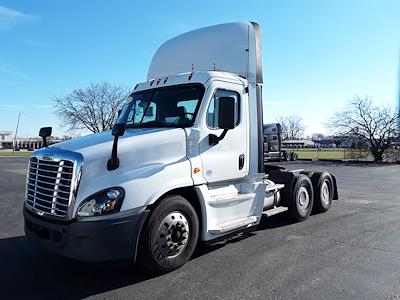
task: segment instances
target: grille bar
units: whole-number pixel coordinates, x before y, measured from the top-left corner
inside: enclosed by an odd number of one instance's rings
[[[33,190],[33,192],[36,187],[41,190],[52,191],[54,191],[54,188],[52,189],[38,185],[36,185],[32,183],[28,182],[28,190]],[[60,192],[62,193],[69,194],[69,190],[68,192],[66,191],[59,190],[59,194]],[[33,187],[33,189],[29,187],[29,186]]]
[[[33,190],[29,188],[28,187],[28,191],[30,191],[34,193],[35,194],[32,194],[28,193],[28,196],[37,197],[39,197],[36,195],[41,195],[43,196],[50,197],[49,195],[38,191]],[[69,198],[61,197],[60,198],[57,194],[57,199],[69,201]],[[38,200],[45,201],[52,203],[54,201],[52,201],[41,199]],[[52,191],[53,193],[55,192],[53,191]]]
[[[36,171],[35,173],[29,172],[29,175],[37,176],[50,179],[54,179],[55,177],[38,174]],[[61,179],[64,180],[71,181],[71,179],[67,179],[63,178]],[[46,170],[42,170],[40,171],[47,172]]]
[[[56,174],[60,173],[66,175],[71,175],[71,172],[62,172],[50,170],[43,170],[41,171],[52,173],[56,173]],[[35,171],[37,170],[41,170],[39,169],[34,167],[30,167],[30,169]]]
[[[52,161],[54,162],[48,161],[43,161],[43,160],[39,162],[32,161],[32,164],[44,166],[54,167],[58,167],[58,163],[60,162],[56,161]],[[70,164],[65,166],[68,167],[73,168],[73,164],[71,161]]]
[[[52,185],[51,183],[37,179],[35,179],[35,182],[48,185]],[[60,183],[59,185],[58,183],[59,186],[67,188],[71,188],[70,187],[69,185],[65,185]],[[39,186],[40,188],[42,187],[40,186]],[[29,177],[28,179],[30,179]]]
[[[72,184],[74,176],[74,161],[61,159],[59,160],[44,160],[37,157],[32,157],[30,161],[27,184],[26,205],[30,208],[41,214],[63,217],[67,215],[71,200]]]

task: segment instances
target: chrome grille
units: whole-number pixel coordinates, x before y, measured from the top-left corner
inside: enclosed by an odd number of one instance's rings
[[[73,189],[74,169],[74,161],[70,160],[53,160],[41,159],[37,157],[33,157],[30,159],[27,182],[26,205],[40,215],[50,215],[60,217],[64,217],[67,215]]]

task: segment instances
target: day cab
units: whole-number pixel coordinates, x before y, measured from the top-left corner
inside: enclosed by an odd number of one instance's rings
[[[254,22],[236,22],[203,28],[180,35],[166,42],[157,50],[150,64],[146,82],[136,84],[121,111],[118,120],[111,131],[85,136],[49,146],[34,152],[29,162],[24,213],[26,235],[33,241],[55,252],[78,260],[95,261],[129,258],[149,272],[160,273],[171,271],[181,266],[190,259],[199,240],[210,243],[256,228],[263,216],[288,211],[290,216],[298,220],[307,219],[312,209],[322,212],[328,210],[337,193],[335,176],[327,172],[310,172],[294,173],[279,167],[264,167],[261,38],[260,27]],[[44,139],[51,133],[48,127],[40,133]]]

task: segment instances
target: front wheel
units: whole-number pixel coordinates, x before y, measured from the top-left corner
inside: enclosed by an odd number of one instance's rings
[[[199,234],[199,221],[196,212],[191,204],[184,198],[180,196],[167,196],[154,208],[145,224],[140,237],[139,243],[137,263],[147,272],[153,274],[160,274],[169,272],[179,268],[189,260],[195,249]]]

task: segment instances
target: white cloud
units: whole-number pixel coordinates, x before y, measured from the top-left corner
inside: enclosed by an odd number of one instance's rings
[[[262,102],[266,105],[275,105],[292,104],[299,104],[299,101],[285,100],[278,100],[274,101],[276,100],[267,101],[269,100],[265,100]]]
[[[22,108],[22,107],[21,105],[9,104],[1,104],[0,106],[4,108]]]
[[[54,107],[50,105],[35,105],[36,108],[44,109],[48,109]]]
[[[47,47],[49,44],[46,42],[39,41],[31,39],[23,39],[25,40],[21,40],[25,43],[35,47]]]
[[[26,75],[26,74],[16,71],[8,67],[0,66],[0,74],[3,73],[9,76],[11,76],[15,78],[22,79],[30,79],[30,76]]]
[[[0,6],[0,31],[4,31],[23,23],[30,22],[36,20],[38,17],[34,15],[31,15],[20,12],[3,6]]]

